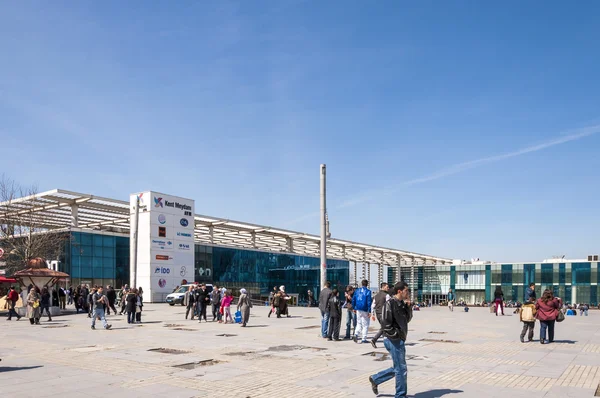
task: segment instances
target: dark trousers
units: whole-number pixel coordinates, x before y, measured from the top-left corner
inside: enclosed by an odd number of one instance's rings
[[[379,330],[373,338],[372,341],[377,342],[379,338],[383,335],[383,330],[382,326],[380,326],[380,328]],[[377,318],[378,321],[380,325],[383,323],[381,318],[381,314],[376,314]]]
[[[341,323],[341,318],[337,317],[329,317],[328,333],[327,335],[328,339],[334,338],[332,339],[339,339],[339,335]]]
[[[546,329],[548,332],[548,341],[553,343],[554,339],[554,332],[555,320],[550,320],[552,321],[540,321],[540,341],[544,341],[546,338]]]
[[[221,320],[220,307],[220,303],[216,304],[212,304],[212,309],[213,321],[217,320]]]
[[[50,316],[49,306],[40,306],[41,310],[40,315],[40,317],[43,316],[45,310],[48,316],[48,319],[51,320],[51,314]]]
[[[535,321],[531,321],[533,322],[523,322],[523,326],[522,331],[520,337],[521,340],[523,340],[528,330],[529,330],[528,335],[528,340],[530,341],[532,340],[534,335],[534,331]]]
[[[207,319],[206,314],[207,308],[207,304],[205,303],[198,303],[197,305],[198,311],[198,315],[200,322],[203,318],[206,322]]]
[[[135,322],[135,311],[131,312],[130,310],[128,313],[127,311],[128,319],[128,323],[130,323],[130,324]]]
[[[111,315],[110,314],[111,308],[115,315],[117,314],[117,310],[116,310],[114,301],[110,302],[109,301],[109,306],[107,308],[107,315]]]
[[[188,304],[188,305],[186,309],[186,314],[185,318],[188,319],[188,317],[191,310],[192,315],[191,318],[193,321],[195,314],[195,308],[194,304]]]
[[[13,315],[17,317],[17,319],[20,319],[20,317],[17,313],[14,308],[15,308],[15,304],[11,302],[9,302],[9,307],[8,320],[12,320],[11,319]]]
[[[136,311],[135,318],[136,322],[140,322],[141,323],[142,310],[141,307],[139,312]]]

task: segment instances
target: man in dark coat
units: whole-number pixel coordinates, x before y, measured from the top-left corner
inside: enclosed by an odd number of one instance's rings
[[[209,292],[208,292],[205,284],[203,283],[197,291],[195,296],[196,300],[196,304],[198,309],[199,323],[204,319],[207,323],[207,315],[206,317],[207,306],[210,301]]]
[[[380,325],[380,329],[377,334],[373,337],[371,341],[371,345],[376,349],[377,348],[376,343],[378,339],[382,336],[383,332],[381,325],[383,324],[382,317],[382,313],[385,302],[387,301],[389,296],[388,292],[389,286],[387,283],[383,282],[380,286],[380,291],[375,295],[372,306],[374,307],[374,313]]]
[[[117,311],[115,307],[115,304],[117,296],[115,289],[111,286],[107,286],[107,290],[106,295],[107,298],[109,303],[107,308],[106,311],[109,316],[111,314],[110,313],[111,308],[116,316],[117,312]]]
[[[320,292],[319,299],[319,307],[321,314],[322,319],[321,320],[321,336],[326,339],[328,334],[329,320],[329,314],[327,311],[328,303],[331,297],[332,292],[330,288],[331,286],[331,282],[326,280],[325,284],[325,288]]]
[[[333,289],[330,300],[328,302],[327,308],[327,312],[329,315],[329,324],[328,333],[327,337],[329,341],[335,340],[336,341],[340,341],[339,336],[342,314],[342,304],[338,297],[338,289]]]

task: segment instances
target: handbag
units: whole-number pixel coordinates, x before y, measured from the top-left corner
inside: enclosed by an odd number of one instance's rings
[[[38,308],[40,305],[40,304],[39,300],[35,300],[33,303],[32,307],[34,308]]]
[[[556,320],[557,322],[561,322],[565,320],[565,316],[563,312],[562,311],[558,310],[558,314]]]

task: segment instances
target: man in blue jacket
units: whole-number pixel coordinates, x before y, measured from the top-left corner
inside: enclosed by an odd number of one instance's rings
[[[357,343],[359,334],[362,333],[361,343],[367,343],[367,339],[370,317],[369,311],[370,311],[372,304],[372,292],[367,287],[369,283],[366,279],[361,282],[362,287],[356,290],[354,293],[352,301],[352,306],[357,315],[357,325],[355,329],[354,342]]]

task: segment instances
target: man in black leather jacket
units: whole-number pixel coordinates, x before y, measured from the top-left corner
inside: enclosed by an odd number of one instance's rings
[[[407,337],[408,329],[408,324],[411,320],[413,315],[411,304],[409,298],[409,289],[407,283],[402,281],[395,284],[392,290],[392,296],[384,305],[382,316],[382,327],[384,339],[384,344],[393,361],[393,366],[369,377],[373,392],[377,395],[379,385],[389,380],[395,376],[396,380],[396,389],[395,398],[402,398],[407,396],[407,368],[405,354],[405,341]]]

